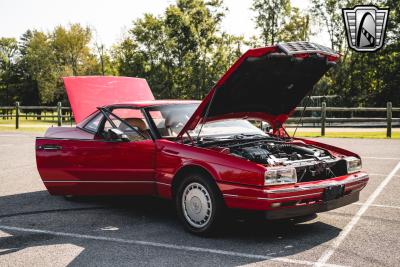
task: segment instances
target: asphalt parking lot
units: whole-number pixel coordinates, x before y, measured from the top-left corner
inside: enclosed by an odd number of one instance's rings
[[[231,266],[243,265],[282,266],[314,265],[319,266],[399,266],[400,260],[400,140],[358,139],[322,139],[322,141],[355,151],[362,156],[364,169],[370,173],[370,182],[362,192],[360,202],[322,214],[313,220],[299,224],[272,223],[247,220],[239,220],[228,223],[224,232],[219,236],[211,238],[201,238],[186,233],[180,225],[170,203],[156,199],[142,198],[84,198],[71,201],[47,194],[36,169],[34,151],[34,134],[4,133],[0,134],[0,266],[63,266],[67,265],[112,266],[136,265],[157,266],[212,266],[216,265]]]

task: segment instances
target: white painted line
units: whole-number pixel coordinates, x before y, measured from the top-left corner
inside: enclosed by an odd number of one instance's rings
[[[373,159],[388,160],[400,160],[400,158],[388,157],[361,157],[361,159]]]
[[[28,135],[18,134],[0,134],[0,137],[28,137]]]
[[[387,176],[387,174],[377,173],[367,173],[371,176],[383,176],[383,177]],[[393,175],[396,177],[400,177],[400,175]]]
[[[369,197],[365,203],[363,203],[357,213],[353,216],[351,220],[334,240],[327,250],[322,254],[315,266],[322,266],[327,263],[327,262],[347,236],[363,215],[376,199],[390,181],[400,169],[400,162],[398,162],[394,169],[389,173],[387,177],[383,180],[375,190]]]
[[[400,206],[383,205],[378,204],[372,204],[369,206],[374,207],[387,208],[396,209],[400,209]],[[351,203],[355,205],[359,205],[361,206],[365,204],[366,203],[355,202],[357,203]]]
[[[167,243],[163,243],[147,241],[134,240],[99,236],[80,234],[53,231],[36,229],[15,227],[3,225],[0,225],[0,229],[4,230],[24,232],[33,233],[48,234],[58,236],[75,238],[95,240],[105,241],[138,245],[162,248],[179,250],[195,252],[208,253],[222,255],[239,257],[248,258],[256,260],[267,260],[286,263],[305,265],[313,265],[316,263],[311,261],[291,259],[280,257],[272,257],[264,255],[252,254],[229,251],[217,249],[211,249],[199,247],[189,246],[175,245]],[[332,267],[342,267],[341,265],[327,264],[323,264],[323,266]]]

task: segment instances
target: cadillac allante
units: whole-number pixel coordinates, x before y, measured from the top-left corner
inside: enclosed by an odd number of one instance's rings
[[[225,218],[225,211],[234,209],[260,213],[269,220],[301,217],[338,208],[357,201],[361,190],[365,187],[369,179],[367,174],[361,171],[361,160],[358,155],[347,150],[315,141],[291,137],[287,134],[283,125],[291,113],[318,81],[339,59],[339,55],[328,48],[303,41],[249,50],[241,56],[216,84],[202,101],[164,100],[155,100],[146,80],[138,78],[120,77],[65,77],[64,82],[76,122],[76,127],[50,127],[44,136],[36,138],[36,153],[37,167],[45,186],[51,195],[151,195],[172,200],[175,204],[178,216],[187,230],[196,234],[208,234],[216,230]],[[254,125],[253,121],[262,121],[270,126],[270,131],[264,131]]]

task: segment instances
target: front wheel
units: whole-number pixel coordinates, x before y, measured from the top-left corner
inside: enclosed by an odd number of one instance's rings
[[[192,233],[200,235],[208,235],[214,232],[219,227],[224,207],[222,198],[217,186],[203,175],[199,174],[192,174],[185,178],[178,188],[175,200],[178,216],[187,230]]]

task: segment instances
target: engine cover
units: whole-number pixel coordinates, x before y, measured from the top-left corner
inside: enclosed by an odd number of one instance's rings
[[[269,162],[268,161],[269,154],[267,150],[257,146],[253,146],[255,147],[246,147],[239,149],[235,150],[233,153],[239,156],[247,159],[254,162],[259,163],[265,164]]]

